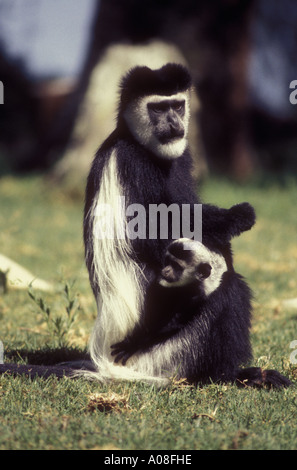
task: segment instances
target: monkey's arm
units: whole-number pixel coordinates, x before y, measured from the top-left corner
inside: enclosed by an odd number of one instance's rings
[[[162,326],[157,325],[153,328],[149,328],[140,323],[136,325],[132,332],[122,341],[115,344],[111,345],[112,353],[111,351],[112,356],[115,356],[115,363],[121,363],[125,365],[129,358],[137,352],[146,352],[156,345],[164,342],[179,332],[186,322],[182,320],[181,314],[175,314],[173,318],[166,324]]]

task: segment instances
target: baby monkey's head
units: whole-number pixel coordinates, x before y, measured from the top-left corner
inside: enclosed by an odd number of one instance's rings
[[[221,283],[223,274],[227,271],[227,266],[224,257],[220,254],[210,250],[200,242],[184,238],[181,238],[171,243],[169,246],[165,256],[165,266],[162,270],[159,282],[161,286],[170,288],[187,286],[194,283],[199,284],[202,289],[203,293],[207,296],[217,289]]]

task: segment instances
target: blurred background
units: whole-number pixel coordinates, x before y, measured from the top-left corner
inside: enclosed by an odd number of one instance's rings
[[[195,173],[199,179],[212,172],[244,181],[258,173],[273,174],[279,177],[287,173],[295,176],[297,168],[297,105],[290,103],[290,83],[297,78],[297,4],[294,0],[158,0],[0,0],[0,79],[3,83],[4,103],[0,105],[0,176],[11,173],[44,172],[52,183],[78,188],[84,186],[87,173],[96,149],[113,129],[117,106],[117,88],[121,75],[137,63],[157,68],[168,61],[181,62],[188,66],[194,79],[195,91],[193,97],[190,142],[195,160]]]
[[[255,207],[258,221],[252,230],[234,240],[235,266],[248,280],[254,293],[254,313],[253,340],[255,355],[266,368],[283,368],[291,353],[290,343],[297,338],[297,246],[296,242],[297,214],[297,91],[291,84],[297,83],[297,0],[0,0],[0,336],[7,349],[37,350],[49,345],[54,349],[61,338],[69,344],[86,348],[96,315],[96,310],[85,265],[82,235],[82,217],[86,179],[95,151],[115,126],[120,78],[131,66],[142,65],[158,68],[170,61],[187,65],[193,77],[192,112],[189,140],[195,164],[194,170],[202,201],[225,207],[247,200]],[[27,292],[31,279],[46,291],[46,302],[52,313],[50,318],[37,310]],[[79,296],[79,320],[70,329],[66,293],[67,285],[73,285]]]

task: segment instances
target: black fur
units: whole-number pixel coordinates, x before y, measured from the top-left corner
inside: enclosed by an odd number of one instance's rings
[[[49,378],[50,376],[54,376],[60,379],[66,377],[73,377],[75,370],[71,367],[56,365],[31,365],[19,364],[8,363],[4,364],[0,364],[0,374],[4,374],[14,376],[19,376],[24,375],[32,379],[36,377],[41,377],[45,379]]]
[[[124,111],[126,105],[130,103],[133,99],[149,95],[156,95],[169,96],[188,90],[191,86],[191,77],[186,68],[179,64],[167,64],[158,70],[152,70],[146,66],[136,67],[130,70],[122,80],[121,85],[120,113]]]

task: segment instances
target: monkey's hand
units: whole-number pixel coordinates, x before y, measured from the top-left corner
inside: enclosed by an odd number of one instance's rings
[[[125,365],[128,360],[132,355],[136,353],[139,348],[137,344],[133,342],[128,338],[126,338],[122,341],[111,345],[112,352],[111,353],[112,356],[115,356],[114,362],[117,363],[122,363],[122,365]]]

